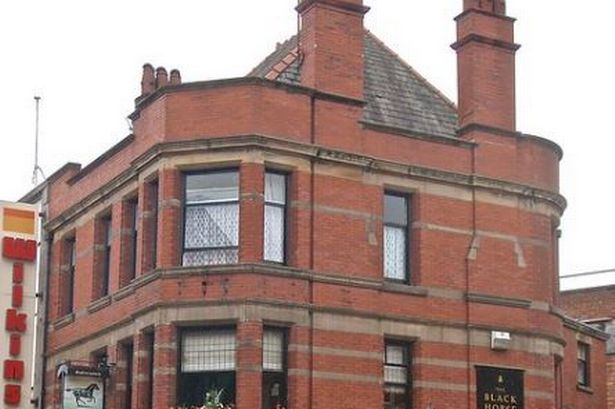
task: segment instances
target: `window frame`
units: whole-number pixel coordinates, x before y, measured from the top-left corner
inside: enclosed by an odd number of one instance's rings
[[[290,179],[289,174],[290,173],[274,169],[266,169],[263,178],[264,182],[263,197],[263,260],[268,263],[272,263],[282,265],[288,265],[288,242],[289,220],[289,181]],[[279,209],[283,209],[283,217],[282,256],[282,261],[267,259],[265,255],[265,224],[266,210],[268,206],[274,207]],[[266,182],[267,174],[278,175],[284,177],[284,189],[285,187],[284,201],[284,205],[274,202],[268,202],[266,199]]]
[[[76,249],[76,236],[74,235],[63,239],[66,246],[65,255],[68,267],[66,272],[67,276],[67,281],[64,289],[66,298],[63,304],[63,315],[68,315],[74,313],[75,278],[77,254]]]
[[[186,171],[182,173],[182,217],[181,246],[180,265],[183,267],[197,267],[196,265],[190,266],[184,265],[184,255],[189,252],[224,250],[229,250],[233,249],[237,251],[237,259],[239,263],[239,250],[241,239],[241,173],[239,167],[223,167],[225,168],[206,169],[202,170]],[[189,207],[210,207],[229,204],[236,204],[238,208],[238,237],[236,246],[201,247],[197,247],[186,249],[186,230],[187,224],[186,209]],[[237,174],[237,199],[233,200],[228,200],[211,203],[188,204],[187,199],[187,181],[189,176],[211,174],[229,173],[233,172]],[[205,265],[198,265],[202,267],[216,265],[226,265],[224,264],[203,264]]]
[[[383,196],[382,229],[382,261],[383,277],[385,281],[395,283],[410,285],[411,283],[412,271],[410,259],[411,255],[410,249],[411,243],[411,237],[410,230],[412,222],[412,213],[411,208],[412,198],[411,194],[385,188]],[[405,237],[404,258],[405,256],[404,277],[405,278],[401,279],[387,276],[385,261],[385,231],[387,226],[398,229],[403,229]],[[387,196],[391,196],[401,198],[405,200],[406,214],[406,225],[397,224],[397,223],[386,222],[385,212],[386,210],[385,205]]]
[[[283,379],[282,392],[282,397],[281,402],[283,407],[288,407],[288,341],[289,337],[287,328],[271,326],[263,326],[262,352],[262,363],[261,367],[262,371],[261,395],[262,401],[262,409],[271,409],[266,407],[266,400],[265,387],[267,386],[266,377],[277,378],[275,377]],[[264,339],[266,331],[269,331],[281,333],[282,337],[282,371],[266,370],[264,366]]]
[[[158,230],[159,208],[159,179],[157,178],[147,183],[149,191],[151,206],[151,215],[149,223],[150,233],[150,238],[151,242],[150,244],[152,252],[152,259],[151,266],[154,271],[158,266],[158,257],[157,253],[158,249]]]
[[[577,344],[577,385],[583,388],[587,388],[591,387],[591,360],[590,345],[584,342],[579,341]],[[583,367],[583,379],[579,379],[579,367],[581,364]],[[584,359],[579,358],[580,351],[584,351]]]
[[[412,353],[413,347],[412,343],[396,340],[385,340],[384,344],[383,363],[383,407],[386,409],[386,403],[384,400],[384,394],[386,391],[387,386],[394,386],[399,387],[403,384],[397,383],[387,382],[385,372],[387,366],[398,368],[405,368],[406,372],[406,381],[403,385],[404,389],[404,409],[410,409],[413,407],[412,402],[413,397],[412,392],[412,368],[413,364]],[[393,364],[389,364],[387,358],[388,346],[404,348],[403,349],[405,365]]]
[[[100,222],[101,224],[103,244],[104,248],[102,257],[103,257],[101,268],[100,285],[101,283],[99,298],[105,297],[110,294],[111,268],[111,262],[113,234],[113,221],[112,214],[108,213],[100,217]]]
[[[137,252],[139,233],[140,233],[139,226],[139,200],[138,195],[127,200],[127,203],[130,208],[130,240],[130,264],[128,272],[129,282],[135,279],[137,275]]]
[[[234,391],[232,395],[234,400],[233,404],[236,404],[238,387],[237,383],[238,365],[237,367],[238,352],[237,327],[234,325],[222,325],[218,326],[179,327],[177,331],[178,339],[176,370],[176,406],[184,405],[186,404],[180,401],[182,392],[183,374],[191,375],[198,374],[232,374],[233,378]],[[226,370],[211,371],[185,372],[182,371],[182,362],[184,346],[184,334],[197,333],[215,332],[217,331],[232,331],[234,335],[235,347],[235,357],[234,368],[232,371]]]

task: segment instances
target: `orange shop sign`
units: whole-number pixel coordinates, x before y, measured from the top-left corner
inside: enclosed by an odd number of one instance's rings
[[[33,365],[32,359],[34,338],[34,319],[36,299],[36,265],[38,244],[36,235],[37,227],[37,208],[34,206],[0,202],[0,243],[1,247],[0,270],[0,361],[2,365],[2,376],[0,380],[0,390],[3,396],[3,404],[11,406],[20,407],[30,404],[30,382]]]

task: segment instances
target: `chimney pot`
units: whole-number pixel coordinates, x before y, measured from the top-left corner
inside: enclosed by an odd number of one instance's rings
[[[156,70],[156,88],[160,88],[165,86],[168,85],[168,75],[166,69],[163,67],[158,67]]]
[[[141,85],[141,96],[145,96],[151,94],[155,89],[155,78],[154,69],[152,65],[147,62],[143,67],[143,71]]]
[[[170,73],[170,84],[173,85],[178,85],[182,83],[180,70],[176,69],[172,69]]]
[[[506,0],[464,0],[464,10],[476,9],[500,15],[506,15]]]

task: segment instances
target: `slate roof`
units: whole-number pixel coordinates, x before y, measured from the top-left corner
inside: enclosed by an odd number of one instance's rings
[[[365,37],[365,79],[364,98],[367,104],[364,110],[363,121],[374,124],[425,135],[456,137],[457,123],[457,113],[455,105],[383,43],[371,33],[366,30]],[[285,42],[277,46],[275,51],[250,72],[248,76],[261,77],[292,84],[299,85],[301,80],[299,62],[297,56],[297,36],[293,36]]]

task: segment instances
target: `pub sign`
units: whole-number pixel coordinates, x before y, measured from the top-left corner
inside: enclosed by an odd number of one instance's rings
[[[97,368],[85,365],[64,364],[58,370],[58,375],[62,380],[62,409],[104,409],[104,374]]]
[[[490,367],[476,366],[477,384],[477,409],[524,409],[524,384],[523,371],[510,369]]]

